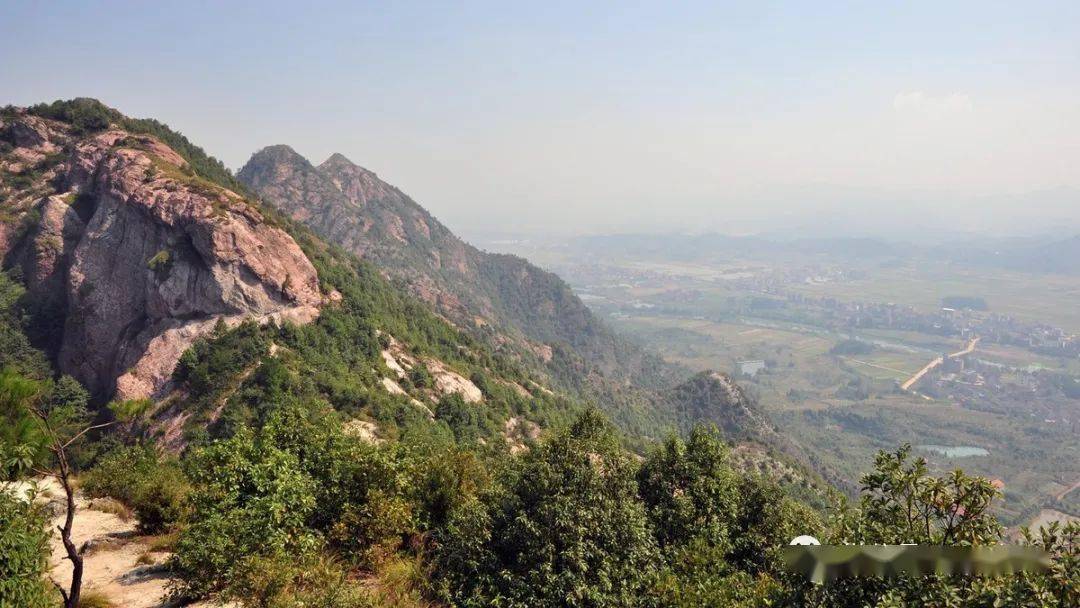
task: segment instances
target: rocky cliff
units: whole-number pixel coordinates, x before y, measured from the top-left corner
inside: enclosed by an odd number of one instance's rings
[[[236,323],[245,318],[307,322],[317,317],[322,298],[315,269],[291,237],[267,221],[256,205],[242,195],[200,175],[184,157],[155,137],[127,130],[107,120],[112,115],[90,104],[92,111],[107,118],[88,123],[80,113],[70,120],[47,118],[24,109],[6,108],[0,119],[0,244],[6,267],[22,272],[31,300],[59,326],[51,333],[60,370],[77,378],[97,395],[133,398],[160,394],[184,350],[219,322]]]
[[[262,198],[331,241],[375,263],[387,274],[406,283],[411,291],[459,326],[486,337],[497,345],[510,345],[548,364],[553,357],[562,359],[550,365],[572,381],[597,373],[617,382],[649,384],[664,374],[665,366],[618,336],[597,319],[560,278],[516,256],[490,254],[465,243],[412,199],[374,174],[337,153],[316,167],[287,146],[277,145],[258,151],[238,174],[238,178]]]

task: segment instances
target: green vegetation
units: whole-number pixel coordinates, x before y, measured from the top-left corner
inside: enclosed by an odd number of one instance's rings
[[[937,606],[951,599],[957,606],[1010,605],[1016,597],[1033,606],[1069,606],[1080,588],[1075,569],[1078,526],[1059,528],[1029,542],[1049,547],[1057,557],[1051,576],[847,580],[814,587],[783,573],[777,552],[794,535],[810,532],[831,542],[965,544],[996,543],[1002,528],[988,512],[997,492],[987,480],[958,472],[941,477],[930,476],[924,460],[910,458],[910,448],[879,453],[857,505],[840,504],[825,521],[765,478],[736,472],[716,431],[694,430],[687,441],[671,438],[639,465],[622,449],[614,429],[593,409],[534,448],[516,456],[437,447],[429,443],[374,445],[346,434],[337,414],[294,406],[277,407],[263,427],[194,450],[184,461],[195,489],[176,549],[177,599],[211,594],[246,605],[293,605],[316,600],[322,605],[419,605],[425,598],[455,606],[524,605],[534,606],[867,605]]]
[[[26,496],[16,496],[0,483],[0,553],[3,557],[0,561],[0,606],[16,606],[28,608],[43,608],[55,605],[52,589],[45,577],[48,566],[50,532],[46,528],[46,518],[42,510],[29,501]]]
[[[569,429],[509,465],[493,487],[453,516],[444,532],[437,536],[437,578],[440,596],[459,606],[520,605],[629,606],[639,603],[648,584],[650,565],[656,563],[656,545],[650,533],[644,506],[637,500],[634,467],[605,421],[595,411],[588,411]]]
[[[870,354],[875,350],[873,344],[861,340],[853,339],[845,339],[832,347],[828,353],[839,356],[858,356]]]
[[[693,428],[687,440],[671,437],[639,463],[624,449],[617,432],[598,411],[589,409],[521,454],[489,449],[462,433],[460,446],[454,438],[408,433],[399,440],[377,445],[347,432],[343,416],[324,400],[305,401],[285,392],[261,405],[263,416],[251,426],[189,449],[178,462],[147,445],[133,445],[109,450],[84,477],[83,489],[91,496],[110,496],[134,506],[144,531],[176,528],[173,595],[178,600],[212,595],[247,606],[422,606],[431,601],[454,606],[523,605],[536,606],[867,605],[880,606],[995,605],[1072,606],[1080,589],[1076,568],[1079,526],[1052,528],[1027,541],[1050,549],[1056,557],[1049,576],[846,580],[812,587],[782,572],[777,552],[794,535],[809,533],[833,542],[882,543],[982,544],[999,542],[1003,530],[990,511],[998,492],[986,479],[955,472],[938,478],[907,448],[878,454],[857,504],[839,503],[826,520],[765,477],[737,470],[718,431]],[[1,383],[10,405],[39,392],[36,384],[9,373]],[[30,541],[43,523],[7,508],[0,522],[14,521]],[[22,555],[32,562],[41,551],[31,541]],[[41,580],[39,569],[29,571],[30,580]],[[59,393],[56,406],[71,399]]]
[[[816,532],[822,524],[813,512],[784,495],[778,486],[756,476],[738,474],[730,464],[728,447],[714,434],[699,428],[692,431],[687,442],[673,437],[653,451],[638,472],[639,493],[646,507],[665,565],[655,585],[660,605],[685,606],[736,605],[761,605],[784,595],[779,575],[778,549],[799,534]]]
[[[152,271],[159,274],[167,272],[171,265],[172,259],[171,253],[167,250],[162,250],[158,252],[147,261],[147,267]]]
[[[178,462],[161,456],[150,446],[135,445],[117,448],[101,457],[93,468],[82,479],[81,487],[88,497],[110,497],[132,509],[138,519],[140,531],[147,534],[156,534],[168,531],[182,519],[186,512],[190,485]]]
[[[947,308],[983,311],[988,310],[988,304],[984,298],[975,296],[947,296],[942,299],[942,306]]]
[[[197,413],[187,438],[196,442],[233,435],[239,428],[263,425],[269,413],[268,403],[297,402],[331,408],[348,417],[359,417],[378,422],[381,434],[391,439],[402,439],[411,434],[452,440],[457,437],[503,444],[502,423],[516,415],[545,427],[566,423],[579,406],[563,397],[538,390],[524,396],[511,388],[510,383],[526,386],[533,382],[529,374],[503,355],[494,354],[388,283],[371,265],[310,238],[310,234],[298,229],[299,240],[318,270],[324,291],[341,293],[341,302],[325,307],[316,322],[303,326],[242,324],[232,329],[219,325],[210,337],[195,344],[181,359],[174,376],[187,392],[184,408]],[[379,331],[407,345],[415,357],[433,358],[465,377],[475,379],[485,397],[481,405],[464,404],[454,395],[443,396],[431,409],[437,411],[437,425],[430,424],[427,411],[410,402],[410,397],[388,393],[380,380],[389,374],[382,359]],[[431,391],[435,380],[423,363],[412,368],[408,384],[417,391]],[[210,424],[204,432],[199,424]]]
[[[150,135],[162,141],[187,161],[196,174],[216,184],[242,194],[247,191],[220,161],[206,154],[203,149],[191,143],[188,139],[157,120],[130,118],[94,99],[88,98],[76,98],[69,100],[58,100],[47,104],[43,103],[28,107],[28,113],[69,123],[73,126],[77,134],[85,135],[104,130],[113,125],[132,133]]]
[[[25,332],[32,318],[25,310],[22,300],[26,290],[6,273],[0,273],[0,369],[9,368],[27,377],[43,380],[51,375],[51,365],[43,353],[32,346]]]
[[[0,438],[0,480],[28,480],[33,474],[56,480],[64,494],[64,524],[57,527],[72,574],[68,587],[56,586],[66,608],[77,608],[80,604],[85,546],[77,548],[72,538],[75,511],[74,482],[78,444],[85,443],[88,434],[102,427],[90,424],[86,406],[88,399],[84,390],[71,391],[63,382],[55,385],[26,378],[9,368],[0,370],[0,419],[6,432]],[[45,572],[36,570],[35,561],[24,556],[23,566],[29,569],[11,576],[44,576]],[[33,540],[35,534],[26,531],[25,539]],[[0,578],[0,589],[11,583]],[[17,429],[17,434],[6,430]]]

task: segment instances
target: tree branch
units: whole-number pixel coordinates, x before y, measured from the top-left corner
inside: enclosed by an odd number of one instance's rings
[[[111,421],[109,422],[90,426],[84,429],[75,435],[61,446],[61,449],[65,449],[71,445],[71,444],[90,431],[114,425],[116,421]]]

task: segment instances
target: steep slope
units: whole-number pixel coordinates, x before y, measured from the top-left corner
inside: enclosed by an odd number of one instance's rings
[[[52,118],[48,107],[25,109],[6,108],[0,120],[0,212],[0,251],[7,267],[19,269],[36,309],[39,333],[54,352],[61,371],[73,375],[97,395],[130,398],[159,395],[165,387],[181,354],[199,337],[208,334],[219,321],[234,324],[245,318],[309,322],[317,316],[322,299],[315,269],[288,233],[268,222],[255,205],[241,195],[200,175],[184,157],[155,137],[123,128],[122,117],[91,100],[78,100]]]
[[[649,386],[669,381],[670,370],[661,362],[615,334],[594,316],[562,280],[516,256],[485,253],[462,241],[403,192],[379,179],[376,175],[337,153],[316,167],[287,146],[273,146],[257,152],[238,174],[238,178],[266,201],[298,221],[304,222],[325,238],[374,263],[462,328],[487,338],[496,345],[509,346],[543,361],[563,383],[572,384],[594,372],[621,383]]]
[[[731,441],[748,440],[766,444],[775,443],[777,431],[765,412],[760,409],[729,376],[714,372],[702,372],[662,394],[674,410],[678,411],[682,427],[689,428],[700,422],[708,422],[716,425]]]
[[[591,312],[560,278],[536,267],[520,257],[485,253],[462,241],[410,197],[337,153],[316,167],[287,146],[278,145],[258,151],[238,174],[238,179],[260,195],[264,201],[338,245],[374,263],[381,271],[405,284],[415,294],[476,339],[527,361],[529,367],[547,375],[556,387],[603,408],[641,446],[674,430],[686,431],[697,423],[716,424],[733,440],[753,441],[787,450],[791,447],[773,428],[766,414],[749,401],[733,381],[720,374],[707,374],[679,381],[677,369],[615,334]]]

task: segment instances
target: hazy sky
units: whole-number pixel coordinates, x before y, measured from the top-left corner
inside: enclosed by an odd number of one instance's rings
[[[1080,2],[932,2],[562,3],[323,3],[15,2],[0,0],[0,103],[24,103],[92,95],[130,115],[162,119],[237,170],[261,146],[286,142],[316,163],[338,150],[406,191],[454,228],[467,234],[496,229],[577,232],[660,229],[750,231],[779,227],[922,230],[926,228],[1028,230],[1027,220],[1080,230]]]

